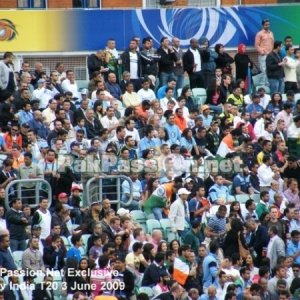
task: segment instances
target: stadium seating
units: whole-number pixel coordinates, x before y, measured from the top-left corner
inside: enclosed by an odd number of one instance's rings
[[[162,230],[162,229],[161,225],[159,221],[155,219],[149,219],[146,221],[147,229],[147,233],[152,234],[152,232],[156,229]]]
[[[206,90],[203,88],[196,88],[192,89],[192,92],[193,98],[195,102],[195,104],[199,105],[203,105],[206,102],[207,96]]]
[[[152,298],[154,296],[153,289],[149,287],[140,287],[139,290],[139,294],[143,293],[147,294],[149,298]]]
[[[239,194],[241,195],[237,195],[235,196],[236,202],[237,200],[240,204],[245,203],[246,203],[246,201],[250,199],[250,196],[247,194]]]
[[[13,257],[15,262],[17,266],[17,267],[21,267],[22,265],[22,259],[23,251],[15,251],[11,254],[13,254]]]

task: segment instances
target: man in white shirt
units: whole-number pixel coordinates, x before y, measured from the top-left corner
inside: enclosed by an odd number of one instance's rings
[[[139,144],[140,140],[139,132],[138,131],[135,127],[135,120],[132,118],[128,118],[125,122],[125,133],[126,131],[125,139],[128,136],[132,136],[135,141],[136,141],[137,145]]]
[[[44,119],[44,122],[48,125],[50,125],[56,118],[55,112],[57,108],[57,100],[53,99],[50,99],[48,103],[48,107],[44,110],[43,109],[42,115]]]
[[[150,80],[146,78],[142,80],[142,89],[140,89],[137,93],[138,96],[141,102],[145,100],[149,100],[151,101],[155,99],[156,99],[156,97],[154,92],[151,88],[150,90]]]
[[[71,70],[67,70],[66,73],[67,79],[65,79],[62,83],[62,88],[65,92],[70,91],[68,92],[72,92],[73,96],[74,97],[79,99],[80,101],[81,99],[81,95],[79,91],[78,92],[78,87],[76,82],[75,80],[75,76],[73,71]]]
[[[169,87],[166,88],[165,97],[160,100],[160,105],[164,112],[165,111],[168,109],[167,105],[169,101],[169,100],[173,100],[176,105],[176,101],[175,98],[173,98],[174,89]],[[175,104],[174,107],[175,109]]]
[[[186,218],[189,218],[189,211],[188,207],[187,200],[190,194],[190,193],[186,188],[182,188],[178,190],[178,197],[179,197],[176,201],[172,203],[170,207],[169,218],[171,227],[173,232],[177,232],[178,233],[180,237],[184,236],[185,226],[185,222]]]
[[[194,38],[190,40],[190,48],[184,53],[183,58],[183,64],[184,70],[188,73],[190,80],[190,85],[191,89],[195,88],[204,87],[204,80],[201,68],[202,63],[202,59],[205,56],[209,57],[209,52],[208,51],[203,49],[201,51],[199,48],[199,44],[197,39]],[[208,55],[204,55],[207,53]]]
[[[114,137],[116,133],[116,129],[119,125],[119,121],[118,120],[115,116],[115,111],[113,107],[109,106],[106,111],[106,115],[100,119],[103,128],[108,128],[109,138],[110,139]]]
[[[5,211],[3,206],[0,206],[0,231],[8,229],[7,228],[6,220],[3,218],[4,216]]]
[[[49,100],[53,98],[55,94],[50,90],[46,88],[46,80],[44,79],[39,79],[38,82],[38,88],[34,90],[32,95],[32,99],[36,99],[40,100],[39,104],[39,108],[43,109],[46,108],[47,104],[48,104]]]
[[[292,123],[288,128],[287,133],[287,137],[290,138],[297,138],[297,140],[300,136],[300,117],[299,115],[295,117],[294,118]]]
[[[265,123],[266,121],[270,121],[272,117],[272,111],[268,110],[264,110],[263,113],[262,117],[258,119],[255,123],[254,128],[254,133],[257,139],[262,136],[263,136],[264,130],[265,132],[264,126],[265,128]]]
[[[260,188],[260,192],[265,191],[269,191],[272,182],[274,178],[275,174],[270,167],[272,162],[271,157],[267,155],[264,155],[262,162],[263,162],[261,166],[258,169],[258,175]]]

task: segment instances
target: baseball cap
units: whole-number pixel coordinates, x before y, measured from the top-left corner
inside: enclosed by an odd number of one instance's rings
[[[178,192],[178,195],[185,195],[183,194],[188,195],[192,193],[185,188],[180,188]]]
[[[99,201],[95,201],[91,203],[91,206],[96,205],[100,205],[100,202]]]
[[[186,178],[185,181],[185,183],[188,183],[193,182],[193,179],[191,178]]]
[[[127,214],[129,214],[130,211],[124,208],[120,208],[119,210],[118,208],[117,214],[121,217]]]
[[[68,210],[72,210],[73,208],[73,207],[67,204],[63,204],[63,207]]]
[[[87,95],[88,93],[88,89],[84,88],[81,90],[81,94],[83,95]]]
[[[69,196],[65,193],[60,193],[58,196],[58,198],[65,198]]]
[[[74,192],[76,190],[83,191],[83,189],[78,185],[73,185],[71,191]]]
[[[45,83],[46,81],[47,80],[40,78],[42,79],[39,79],[37,83],[40,84],[41,83]]]
[[[201,108],[201,110],[202,114],[205,110],[207,110],[211,108],[207,105],[203,105]]]

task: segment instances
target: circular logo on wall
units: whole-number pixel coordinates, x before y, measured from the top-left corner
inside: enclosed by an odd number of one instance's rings
[[[17,34],[18,34],[15,24],[11,21],[7,19],[0,19],[0,41],[11,41],[15,39]]]

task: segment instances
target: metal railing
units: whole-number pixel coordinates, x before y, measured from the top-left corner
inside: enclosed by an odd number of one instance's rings
[[[27,203],[31,206],[35,206],[39,204],[39,200],[43,197],[48,199],[50,207],[52,200],[52,190],[51,186],[48,181],[38,178],[36,179],[23,179],[11,181],[5,188],[5,204],[8,209],[9,207],[9,202],[12,198],[16,198],[21,199],[23,203]],[[35,185],[31,188],[25,188],[23,184],[30,184],[32,183]]]
[[[132,180],[128,177],[124,175],[100,175],[102,176],[93,177],[88,180],[84,189],[84,201],[85,201],[84,205],[90,205],[94,201],[98,201],[102,202],[104,196],[110,199],[110,204],[116,204],[118,209],[120,208],[122,199],[122,194],[121,185],[123,180],[128,181],[130,190],[128,202],[122,202],[122,207],[129,207],[133,199],[133,184]]]

